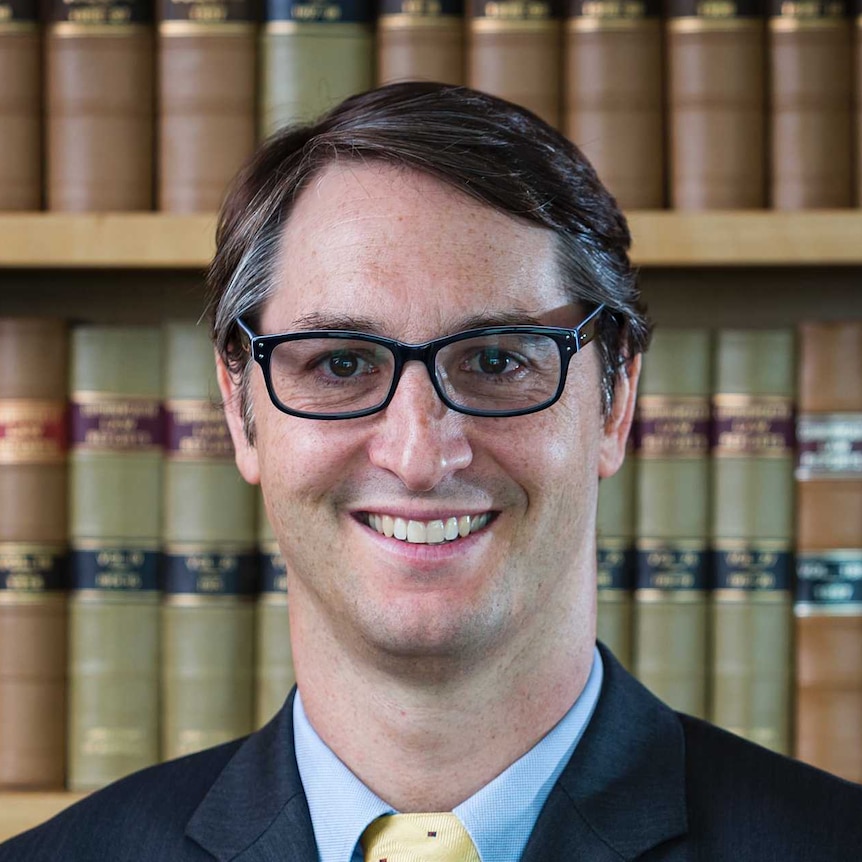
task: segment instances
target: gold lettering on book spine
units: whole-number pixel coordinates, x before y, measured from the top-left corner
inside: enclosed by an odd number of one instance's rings
[[[65,404],[61,402],[33,399],[2,399],[0,403],[0,464],[48,464],[61,463],[66,456],[64,427],[65,419]]]

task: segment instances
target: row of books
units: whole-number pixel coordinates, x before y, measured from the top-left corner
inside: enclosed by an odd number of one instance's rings
[[[678,709],[710,720],[757,742],[856,781],[862,781],[862,320],[837,323],[806,323],[797,330],[658,330],[644,361],[634,439],[634,457],[599,489],[599,634],[646,685]]]
[[[310,119],[348,95],[394,80],[421,79],[468,85],[526,105],[580,145],[625,209],[848,208],[862,204],[862,20],[851,18],[853,0],[818,0],[804,3],[757,0],[572,0],[564,7],[551,0],[310,0],[306,2],[235,0],[53,0],[19,0],[0,2],[0,210],[105,211],[152,210],[183,212],[216,210],[230,178],[261,137],[292,121]]]
[[[0,319],[0,786],[94,788],[141,766],[241,735],[276,711],[292,683],[285,572],[257,495],[237,474],[224,418],[217,405],[211,346],[204,328],[179,320],[152,327],[68,326],[58,318]],[[779,330],[659,330],[645,359],[632,454],[620,474],[601,483],[598,517],[599,635],[650,688],[676,707],[857,781],[862,780],[862,321]]]

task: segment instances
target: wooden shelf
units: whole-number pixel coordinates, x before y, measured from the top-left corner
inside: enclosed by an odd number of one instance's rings
[[[0,793],[0,843],[8,838],[47,820],[68,806],[83,798],[86,793],[50,792],[8,792]]]
[[[628,215],[634,239],[632,259],[642,267],[733,266],[862,266],[862,210],[789,212],[764,211],[691,213],[664,211],[635,211]],[[214,249],[215,214],[181,216],[156,213],[77,215],[41,213],[13,214],[0,214],[0,268],[53,269],[63,268],[160,269],[205,269]]]

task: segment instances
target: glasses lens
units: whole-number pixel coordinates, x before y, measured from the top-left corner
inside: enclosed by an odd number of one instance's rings
[[[300,412],[333,415],[348,413],[374,408],[385,400],[390,388],[394,372],[394,357],[387,348],[373,342],[355,338],[303,338],[280,343],[272,352],[270,363],[271,382],[275,393],[284,406]]]
[[[465,338],[448,344],[438,352],[436,359],[436,373],[441,386],[453,404],[471,409],[497,412],[526,410],[545,403],[554,397],[559,386],[562,367],[559,348],[554,339],[544,335],[522,334],[515,333]]]

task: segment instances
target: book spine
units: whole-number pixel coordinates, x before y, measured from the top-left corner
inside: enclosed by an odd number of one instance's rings
[[[564,25],[563,68],[563,131],[581,148],[623,209],[658,209],[664,204],[663,66],[661,7],[659,0],[638,0],[622,3],[617,0],[570,0]]]
[[[377,80],[379,84],[412,79],[436,81],[462,86],[465,82],[464,65],[464,0],[381,0],[378,10],[377,31]]]
[[[763,208],[766,204],[765,83],[765,37],[763,0],[721,0],[712,3],[695,0],[670,0],[666,25],[668,61],[668,114],[670,157],[670,196],[672,208],[690,210]]]
[[[804,3],[786,3],[779,0],[769,0],[768,45],[770,90],[771,204],[776,209],[836,208],[852,206],[851,65],[851,26],[848,0],[814,0]]]
[[[796,754],[799,758],[852,781],[862,782],[862,619],[862,379],[857,371],[862,365],[862,321],[830,324],[803,324],[800,328],[799,411],[797,426],[797,552],[795,609],[796,621]]]
[[[556,4],[548,0],[470,0],[467,4],[467,85],[524,106],[554,127],[559,127],[561,118],[560,80],[561,76],[561,23]]]
[[[258,728],[270,720],[281,707],[295,682],[295,673],[293,665],[288,612],[287,579],[285,564],[261,500],[258,510],[258,540],[260,575],[260,593],[257,604],[255,686],[256,690],[255,707],[255,721]]]
[[[0,788],[47,789],[62,787],[65,773],[66,571],[66,511],[67,445],[66,422],[67,337],[66,325],[57,319],[0,319],[0,512],[0,672]]]
[[[41,183],[42,140],[41,113],[41,52],[37,0],[0,0],[0,139],[3,143],[3,156],[0,160],[0,211],[37,210],[41,207],[42,192]]]
[[[266,0],[260,50],[261,56],[260,135],[266,137],[285,124],[312,120],[347,97],[373,87],[374,78],[374,8],[370,0],[315,0],[294,4],[287,0]]]
[[[635,673],[642,682],[674,708],[703,718],[707,713],[707,675],[709,555],[708,532],[710,408],[710,340],[708,332],[700,330],[667,330],[656,334],[643,370],[637,413],[638,494],[637,499],[637,562],[635,600]]]
[[[792,331],[749,331],[725,330],[718,333],[716,352],[716,392],[713,398],[713,476],[712,543],[714,551],[714,580],[712,594],[712,722],[785,755],[791,753],[790,729],[792,661],[792,580],[794,423],[793,400],[795,389],[794,340]]]
[[[633,656],[633,594],[636,557],[635,546],[635,525],[636,470],[632,445],[623,465],[616,474],[600,483],[597,517],[597,569],[598,607],[597,636],[614,654],[626,668],[631,669]]]
[[[46,196],[48,209],[67,212],[150,210],[153,202],[153,173],[152,158],[154,138],[153,81],[153,14],[150,0],[46,0],[46,82]]]
[[[169,322],[164,326],[166,443],[164,516],[164,597],[162,611],[162,741],[164,758],[174,758],[249,733],[253,728],[253,686],[254,600],[257,576],[255,553],[255,497],[252,488],[241,479],[234,464],[232,444],[222,410],[215,404],[217,390],[212,350],[206,330],[191,323]]]
[[[73,330],[71,343],[70,502],[71,580],[69,658],[69,746],[68,785],[73,790],[92,790],[158,761],[158,615],[159,535],[163,420],[160,399],[160,350],[158,329],[147,327],[83,327]]]
[[[157,195],[159,210],[174,212],[216,211],[228,184],[255,144],[256,47],[257,41],[256,3],[252,0],[202,0],[190,3],[186,0],[158,0],[158,172]]]

